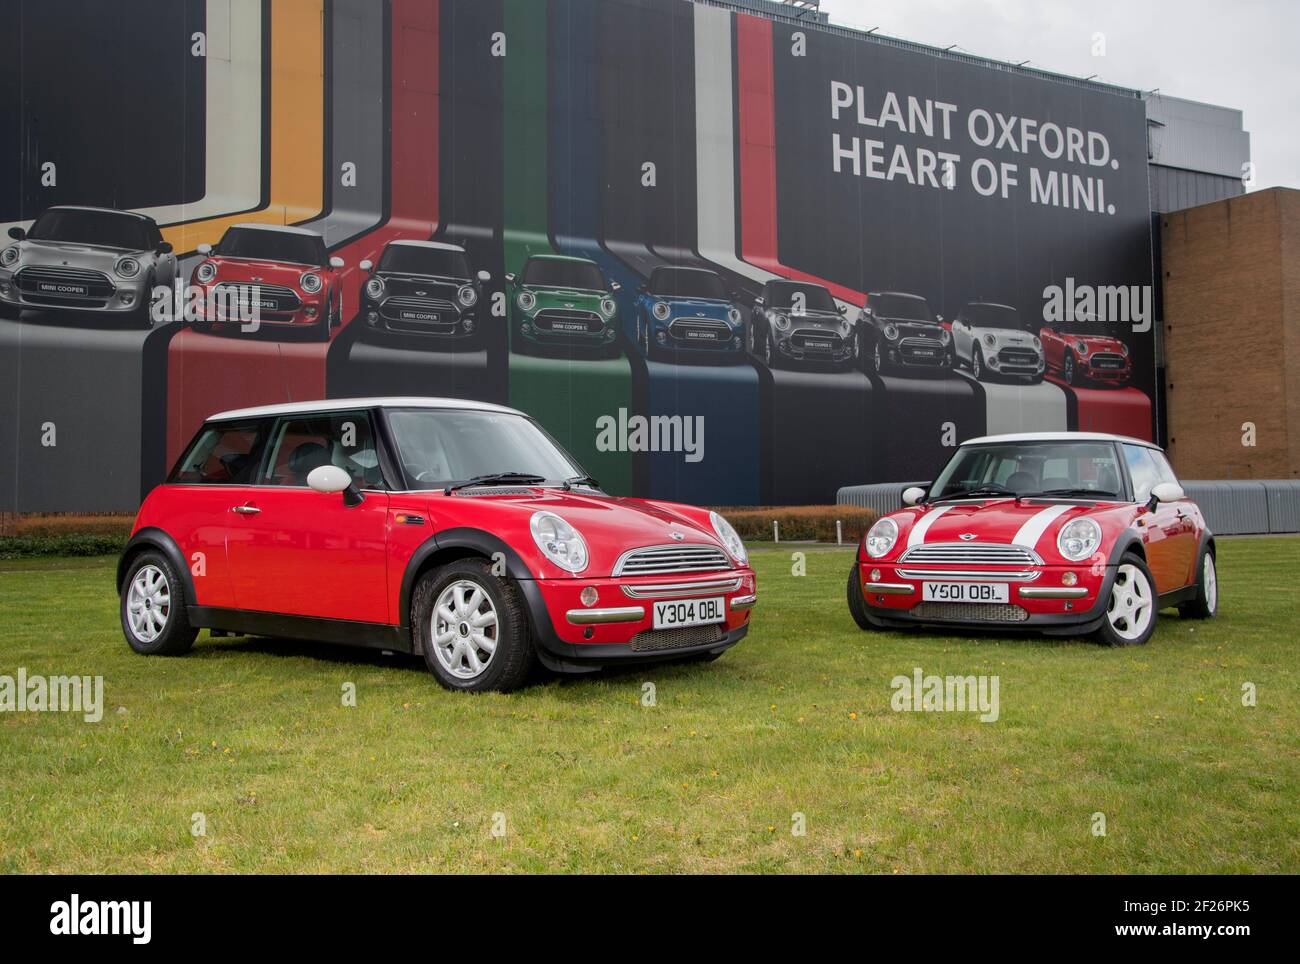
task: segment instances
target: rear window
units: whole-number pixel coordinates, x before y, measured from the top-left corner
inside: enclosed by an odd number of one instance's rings
[[[202,484],[225,485],[252,484],[266,426],[264,421],[228,425],[210,425],[203,428],[177,464],[167,482],[175,484]]]

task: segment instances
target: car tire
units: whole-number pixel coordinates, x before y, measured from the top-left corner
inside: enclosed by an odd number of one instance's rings
[[[464,558],[422,574],[412,594],[410,618],[413,636],[428,668],[441,685],[450,690],[474,692],[492,691],[507,692],[525,684],[535,660],[527,612],[522,593],[512,580],[494,575],[490,561],[480,558]],[[440,644],[434,634],[441,616],[435,611],[444,606],[458,619],[442,620],[449,627]],[[483,633],[475,638],[473,621],[490,615],[493,621],[482,626]],[[489,639],[493,647],[490,652],[482,647]],[[465,605],[456,606],[458,597]]]
[[[861,586],[859,582],[859,569],[856,564],[851,567],[849,574],[846,593],[848,606],[850,613],[858,627],[865,631],[875,631],[879,628],[872,623],[867,616],[867,607]]]
[[[883,376],[889,374],[890,370],[889,364],[882,353],[879,341],[877,340],[873,348],[872,357],[872,369],[875,374]]]
[[[1214,554],[1207,546],[1202,548],[1197,570],[1196,593],[1193,599],[1179,605],[1178,609],[1181,617],[1185,618],[1206,619],[1216,616],[1218,603],[1217,566]]]
[[[1073,386],[1078,384],[1078,375],[1077,366],[1072,352],[1067,351],[1062,362],[1062,380],[1067,384]]]
[[[161,551],[147,550],[132,558],[122,585],[119,604],[120,621],[126,641],[133,651],[142,655],[180,655],[190,650],[198,631],[188,621],[186,588],[182,578],[168,558]]]
[[[986,381],[986,375],[982,357],[982,350],[978,345],[973,348],[971,359],[971,372],[974,378],[978,381]]]
[[[781,359],[773,344],[773,338],[770,330],[765,330],[762,336],[762,340],[760,344],[760,357],[769,370],[777,370],[781,368]]]
[[[1150,570],[1140,556],[1126,552],[1120,559],[1105,607],[1102,625],[1094,635],[1098,642],[1114,647],[1144,645],[1155,630],[1159,604]]]

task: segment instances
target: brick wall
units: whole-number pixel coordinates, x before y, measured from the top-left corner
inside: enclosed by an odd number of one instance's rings
[[[1169,454],[1180,477],[1195,479],[1295,478],[1300,476],[1300,190],[1271,189],[1164,215],[1161,219]],[[1255,447],[1243,445],[1244,423],[1255,425]]]

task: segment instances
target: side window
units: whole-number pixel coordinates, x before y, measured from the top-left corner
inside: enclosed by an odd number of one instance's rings
[[[229,485],[252,484],[266,426],[265,422],[252,422],[233,425],[212,425],[205,427],[184,455],[167,481],[171,483]]]
[[[1156,465],[1151,456],[1150,450],[1144,447],[1127,444],[1123,444],[1124,455],[1133,484],[1135,501],[1144,502],[1150,498],[1152,488],[1160,481]]]
[[[361,489],[382,487],[382,475],[370,417],[365,411],[358,411],[285,418],[278,420],[272,433],[266,467],[260,482],[267,485],[307,486],[307,476],[314,468],[331,464],[346,470]]]
[[[1166,456],[1162,452],[1152,449],[1147,450],[1156,468],[1158,482],[1163,483],[1168,482],[1172,482],[1177,484],[1178,480],[1167,460]]]

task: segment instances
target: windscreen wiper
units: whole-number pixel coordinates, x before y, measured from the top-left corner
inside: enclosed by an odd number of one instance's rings
[[[1104,490],[1078,487],[1074,488],[1062,488],[1045,490],[1034,494],[1030,497],[1054,497],[1065,498],[1078,497],[1100,499],[1111,499],[1119,497],[1117,493]]]
[[[1006,487],[996,483],[985,483],[974,487],[950,493],[931,501],[945,501],[951,499],[984,496],[1006,496],[1018,499],[1022,496]]]
[[[589,475],[578,475],[565,480],[562,487],[565,491],[570,491],[574,485],[584,485],[596,489],[600,489],[600,482]]]
[[[449,495],[454,491],[472,486],[498,484],[506,483],[533,484],[545,481],[544,477],[533,474],[514,471],[488,474],[476,476],[467,480],[450,484],[445,487],[444,494]]]

